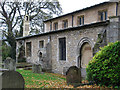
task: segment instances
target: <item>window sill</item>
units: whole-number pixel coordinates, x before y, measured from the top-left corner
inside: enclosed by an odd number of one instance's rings
[[[82,25],[77,25],[79,26],[83,26],[85,24],[80,24]]]
[[[58,60],[61,61],[67,61],[65,60]]]

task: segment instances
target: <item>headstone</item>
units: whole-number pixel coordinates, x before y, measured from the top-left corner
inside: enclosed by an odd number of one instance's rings
[[[67,84],[74,84],[81,83],[81,79],[82,81],[81,77],[81,73],[80,69],[75,66],[71,66],[66,73],[66,76]]]
[[[2,81],[2,90],[11,89],[11,90],[14,89],[12,90],[21,89],[19,90],[23,89],[22,90],[24,89],[24,85],[25,83],[24,79],[20,73],[15,71],[6,71],[1,75],[0,76],[0,81]]]
[[[67,70],[68,72],[69,67],[63,67],[63,75],[66,75]]]
[[[32,67],[32,72],[35,73],[42,73],[42,68],[40,64],[33,64]]]
[[[15,70],[16,66],[16,64],[15,60],[11,59],[13,58],[7,57],[5,61],[4,62],[4,68],[10,70]]]

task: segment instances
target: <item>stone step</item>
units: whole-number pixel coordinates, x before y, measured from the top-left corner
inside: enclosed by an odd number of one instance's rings
[[[25,70],[32,70],[32,67],[24,67],[26,68],[22,68]]]
[[[18,63],[16,66],[16,68],[21,68],[32,67],[32,64],[26,63]]]

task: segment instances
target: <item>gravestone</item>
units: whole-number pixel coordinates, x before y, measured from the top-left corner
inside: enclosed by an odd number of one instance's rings
[[[71,66],[66,73],[66,76],[67,84],[74,84],[81,83],[81,79],[82,81],[81,77],[81,73],[80,69],[75,66]]]
[[[6,71],[1,75],[0,76],[0,81],[2,81],[2,90],[6,89],[4,90],[8,89],[12,89],[10,90],[14,89],[14,90],[18,89],[23,90],[24,89],[24,85],[25,83],[24,79],[20,73],[15,71]]]
[[[4,62],[4,68],[10,70],[15,70],[16,66],[16,64],[15,60],[11,59],[13,58],[7,57],[5,61]]]
[[[32,67],[32,72],[35,73],[42,73],[42,68],[40,64],[33,64]]]
[[[67,70],[68,72],[69,67],[63,67],[63,75],[66,75]]]

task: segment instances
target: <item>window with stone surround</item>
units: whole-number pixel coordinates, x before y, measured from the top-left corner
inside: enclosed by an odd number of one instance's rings
[[[63,28],[67,28],[68,26],[68,20],[66,19],[67,20],[63,20],[62,26]]]
[[[80,15],[82,16],[78,16],[78,25],[84,25],[84,15]]]
[[[55,22],[54,25],[54,30],[58,30],[58,22]]]
[[[59,38],[59,60],[66,60],[66,38],[64,36],[63,38]]]
[[[99,20],[99,21],[103,21],[107,20],[107,10],[101,10],[103,11],[98,11],[98,12],[99,18],[98,16]]]
[[[27,57],[31,57],[32,53],[31,52],[31,42],[26,42],[26,55]]]
[[[44,40],[40,40],[42,41],[39,41],[39,48],[44,48]]]

